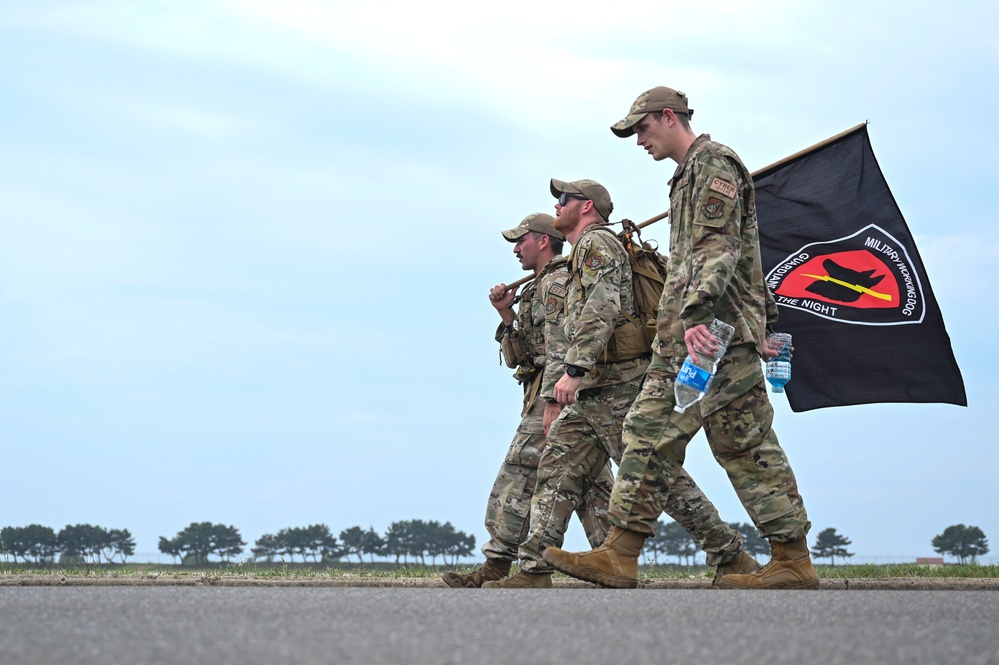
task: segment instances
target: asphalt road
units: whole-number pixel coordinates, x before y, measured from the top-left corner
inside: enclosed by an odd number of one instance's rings
[[[215,665],[294,664],[545,664],[744,663],[771,665],[890,663],[917,665],[925,663],[999,664],[999,594],[994,591],[853,591],[753,592],[709,590],[641,589],[629,591],[560,589],[534,591],[371,588],[0,587],[0,665],[151,664]]]

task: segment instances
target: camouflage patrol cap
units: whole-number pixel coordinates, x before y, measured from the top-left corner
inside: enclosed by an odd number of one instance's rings
[[[627,116],[611,127],[612,132],[619,137],[623,138],[631,136],[635,133],[633,126],[639,122],[649,113],[669,109],[677,113],[686,114],[689,119],[693,116],[693,110],[688,108],[688,102],[686,94],[663,86],[659,86],[642,93],[634,102]]]
[[[502,232],[503,237],[510,242],[515,242],[523,236],[532,231],[545,234],[559,240],[564,240],[563,234],[554,228],[554,218],[550,215],[543,213],[533,213],[524,218],[518,226],[512,229]]]
[[[579,194],[593,202],[595,210],[607,223],[613,210],[613,204],[606,188],[594,180],[586,179],[568,182],[555,179],[552,179],[550,185],[551,194],[558,199],[562,193]]]

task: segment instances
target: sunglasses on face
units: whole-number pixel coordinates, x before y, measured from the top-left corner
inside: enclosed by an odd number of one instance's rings
[[[558,200],[559,207],[564,207],[567,203],[569,199],[581,200],[582,201],[588,200],[587,197],[581,195],[562,192]]]

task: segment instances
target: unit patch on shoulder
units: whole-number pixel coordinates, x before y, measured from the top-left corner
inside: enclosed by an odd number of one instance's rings
[[[725,202],[717,197],[709,197],[702,208],[703,214],[710,219],[715,219],[719,218],[724,214],[725,208]]]
[[[737,187],[731,183],[718,177],[714,177],[709,186],[710,190],[718,193],[731,199],[735,198],[737,191]]]
[[[552,295],[556,296],[560,296],[564,297],[567,293],[567,288],[562,284],[556,283],[551,285],[548,292]]]
[[[592,252],[586,256],[585,266],[593,270],[597,269],[604,265],[604,261],[603,257],[599,254]]]
[[[547,315],[552,315],[561,308],[561,299],[557,298],[551,295],[546,301],[545,306],[545,310]]]

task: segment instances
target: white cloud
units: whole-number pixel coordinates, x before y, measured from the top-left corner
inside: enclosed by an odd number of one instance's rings
[[[464,529],[480,529],[482,498],[516,424],[517,391],[506,370],[497,366],[487,287],[522,273],[497,233],[533,210],[551,210],[548,177],[596,177],[609,185],[619,212],[640,221],[664,210],[671,164],[657,164],[607,130],[639,92],[658,83],[678,86],[692,95],[696,128],[734,146],[754,170],[869,118],[875,150],[912,229],[955,342],[974,403],[988,401],[992,372],[980,355],[980,330],[996,327],[988,289],[999,248],[985,204],[994,173],[996,93],[984,76],[996,66],[996,41],[988,32],[965,27],[995,23],[996,9],[971,4],[735,2],[664,4],[627,8],[594,2],[527,2],[472,6],[443,2],[261,2],[252,0],[40,2],[7,7],[0,20],[0,55],[17,64],[0,73],[5,92],[4,117],[14,131],[0,133],[0,290],[6,343],[0,351],[4,436],[55,458],[69,450],[139,450],[153,462],[177,451],[246,465],[249,474],[221,481],[197,505],[225,496],[248,506],[255,500],[247,475],[295,489],[305,472],[286,447],[298,445],[350,464],[313,464],[308,472],[326,480],[316,502],[336,507],[372,452],[405,469],[388,481],[403,489],[428,474],[428,446],[449,457],[459,479],[434,491],[442,514],[398,514],[398,493],[385,493],[383,522],[417,516],[450,519]],[[846,436],[873,480],[924,431],[918,422],[874,457],[854,435],[858,424],[930,412],[907,405],[838,411],[824,416],[782,413],[780,431],[792,445],[810,449],[800,468],[810,512],[846,523],[868,519],[863,507],[844,509],[842,480],[829,472],[828,451]],[[973,457],[992,432],[986,411],[936,409],[954,430],[947,455]],[[52,497],[49,513],[64,519],[65,491],[83,493],[74,463],[10,491]],[[164,502],[150,531],[201,519]],[[258,524],[253,512],[232,517],[247,533],[288,527]],[[177,465],[175,482],[193,487],[202,480],[186,461]],[[908,497],[912,480],[883,488],[884,495]],[[89,453],[107,474],[127,474],[105,457]],[[730,496],[732,519],[745,519]]]

